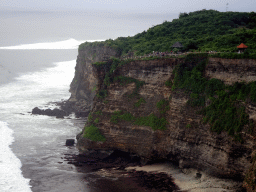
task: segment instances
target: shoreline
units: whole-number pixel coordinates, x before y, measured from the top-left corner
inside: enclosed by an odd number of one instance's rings
[[[81,155],[65,158],[69,164],[73,164],[76,168],[78,172],[84,172],[100,177],[100,180],[105,180],[113,182],[113,185],[120,185],[125,187],[127,182],[134,186],[133,188],[129,188],[132,192],[135,186],[140,191],[164,191],[187,192],[227,192],[242,191],[242,182],[238,182],[230,179],[225,179],[213,177],[203,172],[199,172],[194,169],[182,169],[171,162],[154,163],[146,165],[141,165],[138,159],[130,159],[125,152],[118,152],[114,152],[110,155],[102,158],[98,153],[96,158],[95,154],[91,156]]]

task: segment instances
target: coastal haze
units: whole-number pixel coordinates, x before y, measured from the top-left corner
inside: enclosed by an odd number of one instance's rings
[[[76,149],[64,146],[66,139],[75,137],[83,128],[84,120],[76,119],[72,116],[68,119],[58,119],[51,117],[31,115],[32,109],[37,106],[44,108],[52,108],[56,105],[49,103],[69,99],[69,86],[74,76],[78,45],[85,41],[105,40],[110,38],[114,39],[120,36],[132,36],[166,20],[170,21],[178,16],[180,12],[190,12],[202,9],[215,9],[221,11],[235,11],[246,12],[255,11],[256,2],[252,0],[238,1],[214,1],[198,0],[192,1],[182,0],[178,2],[174,1],[109,1],[99,0],[95,1],[83,0],[69,1],[65,0],[61,1],[54,0],[40,1],[31,1],[5,0],[0,2],[0,34],[1,38],[0,47],[0,137],[1,144],[0,153],[0,191],[6,192],[49,191],[103,191],[99,186],[90,186],[91,181],[85,178],[84,174],[78,172],[70,165],[63,161],[64,154],[77,154]],[[116,189],[112,185],[110,189]]]

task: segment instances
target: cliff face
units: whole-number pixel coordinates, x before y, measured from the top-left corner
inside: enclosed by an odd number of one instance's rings
[[[124,66],[114,73],[117,76],[122,75],[122,76],[134,78],[141,81],[145,81],[145,85],[139,90],[140,97],[144,98],[146,103],[142,103],[140,107],[134,107],[134,103],[139,100],[136,98],[129,98],[128,95],[130,95],[136,87],[135,83],[131,83],[125,86],[120,85],[119,83],[111,84],[108,88],[108,95],[105,99],[106,102],[102,102],[99,98],[95,97],[94,106],[91,112],[92,114],[100,110],[104,115],[98,115],[99,121],[97,126],[106,138],[107,141],[103,143],[97,142],[92,142],[80,137],[79,144],[79,149],[83,150],[86,149],[118,149],[131,152],[145,158],[149,158],[152,156],[153,152],[157,150],[155,144],[160,142],[163,133],[160,131],[153,131],[150,127],[140,126],[136,126],[126,122],[122,122],[115,124],[110,122],[111,116],[115,111],[128,111],[137,116],[146,116],[158,111],[155,103],[162,99],[168,99],[171,93],[170,89],[164,86],[165,81],[169,79],[175,66],[179,61],[175,59],[168,59],[170,60],[152,61],[136,61]],[[99,71],[94,75],[101,74]]]
[[[116,81],[106,88],[108,95],[104,98],[95,97],[93,107],[91,111],[91,120],[99,130],[106,137],[106,142],[97,142],[84,138],[81,133],[78,137],[78,147],[81,153],[91,150],[110,150],[117,149],[136,154],[146,161],[154,159],[169,159],[178,162],[182,168],[191,167],[206,171],[211,174],[231,178],[244,177],[247,170],[250,165],[251,154],[255,146],[253,138],[245,133],[242,136],[245,143],[240,143],[224,132],[220,134],[210,131],[209,124],[202,124],[202,120],[203,116],[197,113],[198,109],[187,104],[188,98],[187,94],[181,90],[172,91],[171,88],[166,85],[166,81],[173,79],[173,71],[176,65],[185,61],[182,59],[160,59],[162,60],[139,61],[134,61],[115,70],[114,77],[120,76],[146,82],[138,90],[136,97],[130,97],[137,87],[136,82],[132,81],[126,84]],[[240,68],[240,63],[237,69],[232,62],[221,59],[209,58],[209,64],[206,69],[206,75],[210,78],[219,78],[229,83],[234,82],[234,78],[238,76]],[[165,130],[153,130],[151,127],[122,120],[115,121],[111,121],[116,111],[128,112],[134,117],[147,117],[153,114],[158,118],[165,118],[168,123]],[[90,91],[98,79],[98,92],[103,86],[102,78],[105,74],[104,70],[89,65],[82,70],[89,69],[91,74],[89,82],[83,82],[80,78],[80,84],[86,84],[86,90],[90,92],[89,96],[92,100],[93,95]],[[168,109],[164,113],[157,107],[158,103],[164,100]],[[233,69],[228,71],[222,69],[223,62],[229,62],[226,68]],[[248,65],[252,67],[256,65],[256,61],[250,61]],[[246,69],[251,76],[249,81],[256,77]],[[82,74],[89,74],[85,70]],[[78,57],[79,62],[82,57]],[[95,83],[90,83],[93,79]],[[140,105],[136,105],[141,100]],[[242,61],[233,61],[236,62],[244,62]],[[252,109],[252,113],[256,112]]]
[[[256,81],[256,61],[253,59],[233,59],[213,58],[209,58],[209,60],[208,64],[206,68],[206,75],[210,78],[214,78],[222,80],[225,84],[233,84],[236,82],[247,82]]]
[[[74,107],[76,111],[80,112],[84,112],[90,110],[92,106],[92,102],[95,95],[95,91],[94,88],[97,84],[97,79],[93,76],[92,69],[92,63],[105,60],[105,59],[115,55],[117,54],[115,50],[104,46],[98,47],[89,46],[80,51],[79,49],[79,52],[76,63],[75,71],[75,75],[72,82],[70,86],[71,98],[70,96],[69,102],[70,102],[74,103]]]
[[[213,58],[209,58],[208,64],[206,67],[206,77],[211,78],[209,79],[214,78],[222,80],[225,84],[230,85],[231,85],[237,82],[243,82],[248,83],[254,81],[256,81],[256,60],[252,59],[231,59]],[[256,105],[253,103],[247,103],[246,108],[248,115],[249,113],[250,119],[256,120]]]

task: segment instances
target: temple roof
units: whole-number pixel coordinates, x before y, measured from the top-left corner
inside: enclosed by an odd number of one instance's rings
[[[177,42],[173,44],[172,47],[178,48],[182,48],[184,46],[179,42]]]
[[[242,43],[238,46],[236,47],[239,48],[247,48],[249,47]]]

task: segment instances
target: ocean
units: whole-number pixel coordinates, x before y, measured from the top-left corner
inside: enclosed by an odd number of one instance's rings
[[[159,24],[166,20],[172,20],[175,15],[152,15],[125,13],[95,12],[44,12],[22,11],[0,11],[0,34],[1,38],[0,47],[0,192],[39,192],[46,191],[50,192],[69,191],[76,192],[80,191],[97,192],[103,190],[98,186],[91,186],[89,181],[84,179],[85,173],[78,172],[73,165],[67,164],[63,159],[66,154],[79,154],[75,147],[65,147],[65,139],[74,139],[82,129],[86,119],[78,119],[73,115],[63,119],[58,119],[54,117],[35,115],[30,114],[34,107],[45,108],[56,108],[55,102],[66,100],[70,97],[69,86],[74,76],[78,45],[86,41],[93,41],[132,35],[147,29],[153,25]]]

